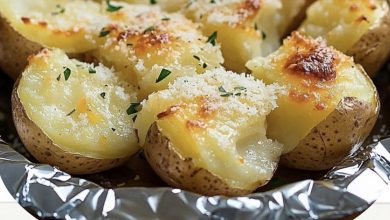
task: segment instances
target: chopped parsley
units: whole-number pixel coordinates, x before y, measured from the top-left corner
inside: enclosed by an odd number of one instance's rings
[[[115,128],[111,128],[111,129],[114,133],[116,130]]]
[[[63,71],[65,80],[66,82],[69,78],[71,74],[71,70],[67,67],[63,67],[64,69],[64,73]]]
[[[218,87],[219,92],[227,93],[227,91],[222,87],[224,86],[219,86],[221,87]]]
[[[206,64],[208,63],[203,63],[202,67],[205,69],[205,67],[206,69],[208,65]]]
[[[161,20],[165,21],[169,21],[171,19],[168,17],[164,17],[166,18],[162,18]]]
[[[99,34],[99,37],[103,37],[107,36],[110,32],[111,31],[105,28],[102,28],[102,29]]]
[[[242,92],[232,93],[234,92],[228,92],[222,87],[224,86],[219,86],[221,87],[218,87],[219,92],[223,93],[219,96],[224,97],[237,96],[241,96],[242,94]],[[240,90],[238,91],[242,91],[246,90],[246,88],[241,86],[238,86],[234,88],[235,91]]]
[[[214,4],[215,2],[216,4],[215,0],[211,0],[210,3]]]
[[[246,88],[242,86],[238,86],[233,88],[235,89],[233,90],[242,90],[240,91],[245,90],[246,90]]]
[[[146,28],[143,33],[144,34],[151,32],[155,30],[155,27],[153,26],[149,26],[151,27]]]
[[[75,114],[76,109],[74,109],[65,116],[69,116],[73,114],[74,112]]]
[[[130,115],[137,113],[139,111],[138,107],[140,106],[140,103],[131,103],[131,104],[127,110],[127,114]]]
[[[56,77],[57,81],[60,81],[61,77],[61,74],[59,74],[57,78]]]
[[[163,68],[160,73],[156,81],[156,83],[157,83],[163,80],[172,73],[170,72],[172,71]]]
[[[53,11],[52,15],[56,15],[63,14],[65,12],[65,8],[58,4],[57,3],[56,8],[60,11],[54,12]]]
[[[131,43],[127,43],[127,46],[132,47],[134,45]]]
[[[266,33],[263,31],[261,31],[263,41],[264,40],[267,38],[267,37]]]
[[[124,7],[122,6],[116,6],[111,4],[110,1],[111,0],[106,0],[107,7],[106,11],[110,12],[114,12],[119,10]]]
[[[155,5],[153,4],[157,4],[157,0],[150,0],[150,4]]]
[[[88,70],[89,74],[95,74],[96,72],[97,71],[93,68],[91,67],[90,66]]]
[[[107,93],[103,92],[99,94],[101,95],[100,96],[104,99],[105,99],[106,94]]]
[[[257,30],[258,30],[258,26],[256,22],[254,25],[254,29]]]
[[[208,38],[207,43],[211,43],[214,47],[215,46],[217,37],[217,31],[214,31]]]
[[[200,61],[200,57],[195,55],[193,55],[193,59],[194,58],[199,61]]]

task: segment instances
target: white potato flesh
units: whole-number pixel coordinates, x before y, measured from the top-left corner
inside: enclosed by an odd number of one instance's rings
[[[139,100],[143,99],[153,92],[167,88],[168,84],[173,81],[176,77],[180,76],[201,74],[206,70],[218,67],[223,63],[223,58],[219,46],[207,42],[207,37],[203,36],[199,30],[197,25],[180,14],[169,14],[160,10],[158,7],[154,7],[143,5],[133,5],[122,3],[116,3],[124,8],[115,12],[106,12],[112,23],[105,28],[110,32],[106,36],[102,37],[106,42],[93,54],[107,66],[112,66],[118,71],[120,78],[132,85],[139,87]],[[161,74],[163,69],[170,71],[169,75],[162,80],[157,80]]]
[[[315,38],[320,36],[326,39],[329,45],[333,46],[338,50],[344,53],[351,49],[354,44],[358,42],[361,37],[373,26],[379,22],[384,15],[384,13],[388,13],[386,2],[383,0],[360,0],[350,1],[328,0],[318,0],[309,7],[307,11],[307,19],[302,24],[299,30]]]
[[[31,41],[47,47],[57,47],[69,52],[75,53],[88,51],[97,48],[96,39],[101,29],[108,21],[104,16],[101,16],[101,5],[95,2],[90,1],[76,0],[66,1],[68,0],[30,0],[32,1],[16,0],[11,1],[5,0],[0,0],[0,13],[2,17],[6,19],[15,30],[27,39]]]
[[[175,151],[183,158],[191,158],[195,166],[206,169],[234,188],[256,188],[259,181],[270,180],[277,166],[278,159],[282,150],[282,146],[266,137],[266,117],[276,106],[277,93],[282,89],[275,85],[266,86],[260,81],[256,81],[251,76],[240,75],[220,69],[209,70],[204,74],[195,76],[178,78],[168,89],[160,91],[149,96],[148,100],[143,103],[143,108],[139,113],[135,124],[140,140],[141,145],[143,145],[150,126],[156,122],[162,134],[170,140]]]
[[[29,65],[21,76],[17,93],[28,117],[57,145],[64,151],[99,159],[113,159],[129,156],[139,149],[133,126],[132,116],[127,114],[127,110],[131,103],[136,101],[136,95],[134,91],[120,87],[120,83],[111,70],[100,65],[95,66],[70,59],[60,50],[44,50],[29,60]]]

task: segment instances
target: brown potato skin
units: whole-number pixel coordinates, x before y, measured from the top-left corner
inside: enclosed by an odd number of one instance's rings
[[[28,117],[20,100],[17,93],[20,77],[19,77],[13,89],[11,98],[13,118],[15,126],[21,140],[26,148],[39,162],[59,167],[61,170],[71,174],[91,174],[101,172],[119,166],[128,160],[129,157],[112,159],[100,159],[88,157],[78,154],[67,152],[63,150],[58,146]]]
[[[33,54],[38,53],[43,47],[38,44],[28,40],[14,30],[6,19],[1,16],[0,17],[0,68],[8,75],[13,79],[16,80],[19,75],[24,69],[28,63],[28,57]]]
[[[376,96],[377,105],[373,105],[360,101],[357,98],[347,97],[341,101],[333,112],[324,120],[311,130],[311,131],[298,145],[294,150],[286,154],[281,156],[281,164],[285,166],[298,169],[318,171],[332,168],[348,155],[356,146],[360,146],[370,133],[379,115],[380,104]]]
[[[375,24],[370,28],[368,32],[364,34],[354,46],[345,53],[348,55],[354,57],[355,63],[358,63],[362,65],[369,76],[373,77],[380,69],[383,65],[388,59],[390,55],[390,11],[388,3],[385,0],[383,3],[385,6],[387,12],[380,21]]]
[[[184,189],[204,195],[211,196],[219,195],[230,196],[239,196],[246,195],[257,189],[255,188],[249,189],[231,188],[219,178],[205,169],[194,166],[191,158],[183,158],[177,153],[175,151],[169,139],[160,132],[156,122],[150,128],[147,135],[144,147],[145,157],[155,172],[168,184],[173,187]],[[258,183],[259,186],[265,185],[268,181]]]

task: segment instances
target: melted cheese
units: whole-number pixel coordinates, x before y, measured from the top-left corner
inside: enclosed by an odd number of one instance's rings
[[[197,22],[202,23],[203,31],[205,35],[209,36],[214,32],[218,33],[217,41],[221,44],[222,53],[225,59],[224,66],[228,69],[238,72],[245,72],[245,63],[249,60],[260,55],[265,55],[277,49],[279,45],[279,38],[275,24],[275,13],[281,6],[280,1],[240,0],[217,0],[211,2],[207,0],[200,0],[198,1],[189,1],[183,10],[187,17]]]
[[[9,1],[5,0],[0,0],[0,13],[11,25],[15,30],[29,40],[48,47],[54,47],[61,48],[69,52],[84,52],[96,48],[96,37],[100,30],[108,21],[104,16],[100,16],[101,6],[95,2],[78,0],[73,0],[69,1],[63,0],[53,0],[49,1],[41,0],[34,0],[30,1],[18,0]]]
[[[154,7],[138,5],[130,5],[122,3],[123,9],[116,12],[106,14],[112,22],[106,28],[110,33],[106,36],[101,38],[106,42],[93,54],[107,65],[112,66],[119,72],[120,77],[131,84],[139,87],[139,98],[143,99],[152,92],[167,88],[169,82],[172,82],[177,76],[194,75],[218,67],[224,62],[218,45],[214,46],[207,42],[207,38],[198,30],[198,26],[180,14],[168,14],[161,11],[158,7]],[[163,80],[156,82],[160,74],[163,69],[169,70],[170,74]]]
[[[70,59],[60,50],[44,50],[29,60],[30,63],[22,75],[17,92],[28,117],[56,144],[65,151],[95,158],[106,159],[118,158],[129,156],[138,150],[137,140],[133,127],[132,116],[127,115],[126,111],[132,102],[136,102],[136,95],[134,90],[119,87],[120,82],[112,71],[101,65],[95,66]],[[66,81],[65,75],[69,77]]]
[[[260,81],[255,81],[252,77],[236,74],[220,69],[214,69],[201,75],[178,78],[168,89],[160,91],[149,96],[148,100],[143,103],[143,108],[138,115],[135,126],[138,131],[141,145],[144,144],[147,132],[152,123],[156,122],[161,132],[170,139],[175,151],[185,158],[192,158],[196,166],[207,169],[224,180],[232,187],[254,186],[259,180],[270,179],[276,166],[282,146],[266,138],[266,117],[276,106],[277,93],[281,92],[281,88],[275,85],[266,86]]]
[[[307,11],[307,18],[300,27],[300,30],[315,38],[321,36],[327,40],[328,44],[333,46],[341,52],[347,52],[372,26],[376,25],[386,12],[386,2],[383,0],[362,0],[350,1],[328,0],[318,0],[309,7]]]
[[[279,83],[287,87],[287,93],[281,96],[278,100],[278,108],[269,115],[268,120],[268,127],[267,134],[271,137],[281,142],[285,147],[285,152],[291,151],[316,125],[327,117],[344,97],[357,97],[359,100],[375,104],[375,91],[371,81],[360,66],[354,64],[353,59],[327,46],[326,46],[322,39],[314,40],[295,32],[291,37],[286,39],[283,46],[277,51],[267,57],[259,57],[249,62],[247,66],[255,77],[262,80],[267,83]]]

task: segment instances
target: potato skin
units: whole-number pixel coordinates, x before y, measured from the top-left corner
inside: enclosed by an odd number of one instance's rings
[[[376,106],[360,101],[356,98],[346,97],[341,101],[333,112],[324,120],[311,130],[311,131],[297,146],[294,150],[286,154],[281,157],[281,164],[293,168],[307,170],[324,170],[332,168],[349,154],[354,147],[360,146],[369,134],[374,126],[379,114],[379,100],[376,96]]]
[[[67,152],[63,150],[52,141],[27,115],[17,93],[20,77],[19,77],[13,89],[11,99],[14,124],[21,140],[26,148],[39,162],[48,164],[59,167],[61,170],[71,174],[89,174],[101,172],[121,165],[128,160],[129,157],[112,159],[100,159],[88,157],[78,154]]]
[[[364,34],[354,46],[345,53],[348,55],[354,57],[355,63],[358,63],[362,65],[369,76],[373,77],[388,59],[390,55],[390,11],[388,3],[385,1],[383,1],[384,7],[386,8],[386,12],[382,19],[371,27],[368,32]]]
[[[13,79],[15,80],[28,64],[28,57],[33,54],[38,53],[43,47],[38,44],[28,40],[14,30],[6,19],[1,16],[0,17],[0,68]]]
[[[183,158],[177,154],[171,144],[170,140],[160,132],[156,123],[153,123],[150,128],[147,135],[144,147],[144,150],[147,160],[155,172],[167,183],[171,186],[195,192],[203,195],[212,196],[216,195],[235,196],[247,195],[256,189],[249,189],[231,188],[219,178],[205,169],[194,166],[191,158]],[[265,185],[268,181],[257,184],[260,186]]]

